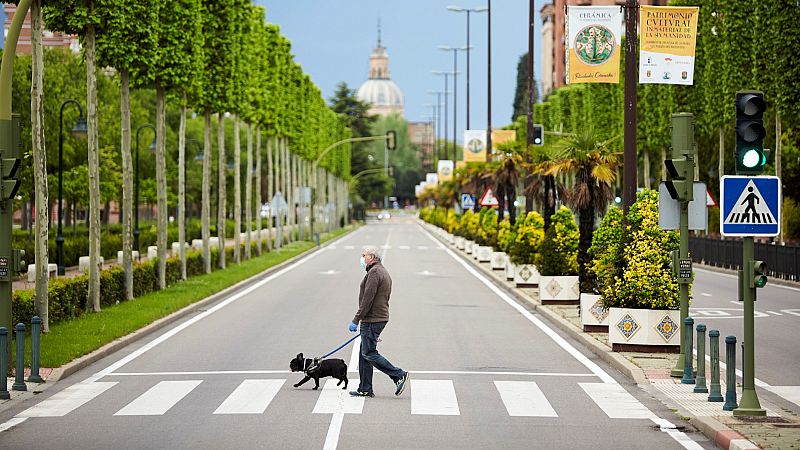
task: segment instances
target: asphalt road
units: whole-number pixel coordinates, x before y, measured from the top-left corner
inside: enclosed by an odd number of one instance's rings
[[[0,415],[0,447],[52,449],[199,448],[567,448],[571,449],[666,448],[714,448],[699,432],[665,431],[681,421],[670,410],[514,301],[427,234],[413,220],[400,218],[370,225],[194,315],[91,366]],[[301,375],[288,372],[289,361],[298,353],[322,355],[353,336],[346,329],[357,307],[358,285],[363,275],[358,263],[362,245],[385,246],[385,264],[394,279],[390,320],[378,348],[391,362],[412,373],[412,384],[400,398],[394,396],[394,387],[384,374],[375,373],[375,398],[350,398],[328,378],[319,392],[311,389],[313,382],[293,389]],[[349,363],[351,390],[359,384],[353,343],[334,355]]]
[[[756,362],[755,375],[757,385],[779,395],[785,400],[793,402],[789,407],[800,413],[800,348],[797,344],[797,331],[800,327],[800,289],[769,282],[764,288],[758,289],[755,307],[755,354]],[[693,299],[690,309],[690,314],[695,320],[695,324],[706,323],[708,330],[716,329],[720,331],[720,344],[724,348],[724,337],[731,335],[737,337],[737,367],[741,369],[742,354],[740,344],[744,336],[743,325],[743,304],[738,301],[738,288],[736,276],[731,273],[720,273],[713,271],[695,268],[695,279],[692,289]],[[724,357],[724,349],[720,357]]]

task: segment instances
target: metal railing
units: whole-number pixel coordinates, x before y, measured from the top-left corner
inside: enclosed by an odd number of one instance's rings
[[[689,248],[692,261],[718,267],[737,270],[742,268],[742,241],[738,239],[728,239],[722,240],[717,238],[690,236],[689,241]],[[755,242],[754,247],[756,260],[764,261],[767,266],[767,275],[773,277],[796,281],[800,280],[800,246],[785,246]]]

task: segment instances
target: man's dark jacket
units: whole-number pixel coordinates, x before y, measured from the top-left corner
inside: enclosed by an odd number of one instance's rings
[[[382,263],[378,261],[373,263],[367,267],[367,273],[362,281],[360,285],[359,300],[359,307],[352,323],[366,322],[368,323],[383,322],[389,321],[389,302],[392,284],[392,280]]]

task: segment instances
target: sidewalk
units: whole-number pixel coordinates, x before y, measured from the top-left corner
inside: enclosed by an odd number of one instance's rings
[[[762,407],[767,410],[767,417],[734,417],[731,412],[722,411],[722,403],[714,403],[706,401],[708,394],[693,393],[694,385],[681,384],[680,379],[670,377],[670,372],[677,362],[678,354],[623,352],[613,352],[608,341],[608,333],[591,333],[583,332],[578,305],[541,305],[537,288],[516,288],[512,282],[506,281],[503,271],[493,271],[488,263],[479,263],[472,257],[448,244],[435,233],[431,233],[451,250],[478,268],[496,284],[500,286],[587,347],[600,358],[631,379],[703,433],[719,447],[728,450],[761,449],[800,449],[800,417],[795,412],[799,406],[759,388],[759,397]],[[721,368],[722,393],[725,393],[725,369]],[[741,385],[737,383],[737,398],[741,399]],[[424,228],[430,231],[436,228],[424,223]],[[707,375],[711,371],[707,366]]]

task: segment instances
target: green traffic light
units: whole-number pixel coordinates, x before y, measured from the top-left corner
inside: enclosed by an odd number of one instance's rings
[[[761,288],[765,286],[767,283],[767,278],[766,276],[760,275],[761,276],[756,276],[754,280],[754,283],[757,288]]]
[[[748,168],[755,168],[759,166],[764,164],[766,159],[756,148],[752,148],[745,151],[741,158],[742,165]]]

